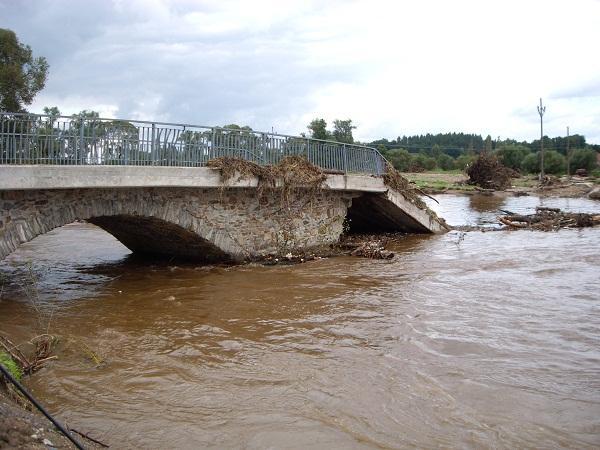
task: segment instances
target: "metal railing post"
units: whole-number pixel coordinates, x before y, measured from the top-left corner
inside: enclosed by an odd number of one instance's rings
[[[76,151],[76,158],[75,156],[76,163],[82,163],[83,156],[84,136],[84,121],[83,116],[80,120],[80,139],[79,152],[79,156],[77,153],[77,148]],[[81,162],[80,160],[81,157]]]
[[[151,146],[151,165],[156,165],[156,159],[155,138],[155,133],[156,127],[155,123],[152,123],[152,127]]]
[[[212,131],[211,144],[209,152],[209,160],[214,158],[215,154],[216,156],[215,147],[216,131],[214,127],[213,126]]]
[[[346,174],[348,173],[348,169],[347,150],[345,142],[343,145],[343,168],[344,174]]]

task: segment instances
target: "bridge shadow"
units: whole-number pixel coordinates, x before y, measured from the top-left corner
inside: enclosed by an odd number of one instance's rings
[[[187,260],[201,262],[208,264],[231,262],[231,257],[213,244],[204,239],[197,234],[178,225],[153,217],[126,215],[115,215],[109,216],[94,217],[87,220],[115,237],[119,241],[133,252],[132,260],[140,261],[149,258],[162,261]]]

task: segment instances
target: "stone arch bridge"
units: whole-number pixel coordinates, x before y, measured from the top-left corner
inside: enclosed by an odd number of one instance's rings
[[[4,258],[21,244],[53,229],[78,220],[88,221],[109,232],[133,252],[190,258],[207,262],[248,259],[268,254],[284,254],[292,250],[311,248],[336,242],[346,227],[358,231],[404,231],[435,234],[445,230],[442,222],[428,210],[420,208],[402,194],[386,186],[381,176],[384,162],[376,151],[367,147],[290,137],[275,141],[275,135],[255,134],[224,134],[224,129],[210,129],[189,138],[193,143],[177,141],[170,147],[155,138],[168,132],[153,123],[146,127],[128,122],[127,134],[105,131],[111,127],[89,131],[83,121],[69,124],[68,130],[79,134],[62,133],[59,122],[52,122],[50,132],[47,119],[32,128],[32,117],[15,115],[0,116],[0,259]],[[291,154],[302,154],[329,173],[320,190],[297,189],[284,200],[278,190],[259,193],[257,177],[249,177],[225,184],[219,171],[203,166],[207,159],[220,156],[234,156],[265,164],[272,163],[269,158],[281,158]],[[146,143],[143,137],[152,133],[156,136]],[[119,153],[113,149],[116,141],[121,143]],[[87,137],[94,133],[105,137],[92,139]],[[169,159],[163,160],[167,148],[170,152]],[[193,165],[188,159],[195,152]]]

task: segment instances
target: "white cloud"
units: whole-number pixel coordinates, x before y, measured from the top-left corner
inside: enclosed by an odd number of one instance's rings
[[[591,0],[555,1],[528,0],[482,1],[455,0],[397,1],[176,1],[89,1],[41,0],[24,3],[0,0],[4,15],[0,26],[14,29],[22,41],[31,45],[35,53],[47,56],[52,70],[46,88],[31,109],[54,103],[64,110],[97,109],[122,116],[208,124],[239,122],[257,128],[296,134],[303,131],[312,117],[351,118],[359,125],[355,135],[365,140],[416,133],[461,131],[532,140],[538,136],[537,101],[543,96],[548,107],[545,128],[549,135],[565,134],[566,126],[600,144],[600,58],[596,58],[596,45],[600,40],[600,2]]]

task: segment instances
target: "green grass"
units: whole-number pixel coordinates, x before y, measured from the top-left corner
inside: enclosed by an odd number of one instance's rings
[[[445,190],[457,190],[466,191],[475,190],[475,187],[471,185],[461,184],[438,180],[430,180],[414,179],[410,181],[415,183],[418,187],[422,189]]]
[[[0,351],[0,362],[14,378],[18,381],[20,381],[22,376],[22,372],[14,360],[6,353]]]

